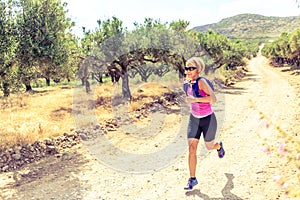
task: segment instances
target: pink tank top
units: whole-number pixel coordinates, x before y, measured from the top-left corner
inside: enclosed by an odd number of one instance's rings
[[[202,102],[200,103],[191,103],[190,110],[192,115],[198,118],[202,118],[207,116],[213,113],[213,111],[210,103],[208,102]],[[193,96],[193,92],[191,87],[188,87],[187,92],[187,93],[189,96]],[[200,89],[199,91],[202,97],[208,96],[204,91]]]

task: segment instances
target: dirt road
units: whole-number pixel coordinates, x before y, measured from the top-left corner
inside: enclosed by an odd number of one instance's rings
[[[277,126],[293,135],[297,128],[296,116],[299,111],[299,103],[298,96],[300,89],[290,85],[285,76],[273,69],[267,66],[267,61],[262,55],[250,60],[247,76],[240,82],[236,83],[233,88],[220,91],[217,95],[218,101],[214,108],[219,120],[223,122],[219,128],[219,136],[218,140],[222,140],[226,151],[224,159],[219,159],[216,152],[202,153],[200,147],[197,169],[197,176],[199,183],[193,190],[188,192],[183,190],[188,178],[187,151],[176,157],[173,162],[163,168],[147,173],[138,173],[132,174],[118,171],[101,164],[87,149],[84,145],[72,149],[59,157],[50,157],[37,163],[28,165],[24,169],[13,172],[0,174],[0,198],[5,199],[116,199],[169,199],[173,200],[186,199],[253,199],[257,200],[274,199],[290,199],[284,193],[283,189],[275,180],[278,175],[294,176],[296,169],[292,166],[286,166],[285,158],[279,159],[275,151],[268,153],[264,152],[264,144],[275,147],[279,145],[281,141],[278,137]],[[160,136],[154,137],[155,141],[148,140],[143,142],[140,138],[127,140],[130,135],[112,133],[108,135],[114,145],[129,151],[142,150],[154,152],[168,145],[174,136],[174,128],[178,127],[177,121],[181,119],[176,113],[169,115],[163,128],[165,137]],[[180,137],[185,138],[185,131]],[[101,153],[101,146],[96,146]],[[160,154],[162,158],[169,155]]]

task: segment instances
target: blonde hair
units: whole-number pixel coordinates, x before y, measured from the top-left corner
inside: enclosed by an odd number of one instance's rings
[[[205,67],[205,65],[203,61],[200,57],[192,57],[186,61],[186,66],[193,65],[191,66],[197,67],[198,73],[200,73],[204,71]]]

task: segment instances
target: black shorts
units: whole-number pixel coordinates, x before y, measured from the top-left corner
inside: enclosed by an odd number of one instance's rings
[[[191,113],[188,126],[187,137],[190,138],[200,139],[201,134],[203,131],[204,140],[205,142],[209,142],[215,139],[215,137],[217,129],[217,122],[216,117],[214,113],[212,113],[212,114],[203,118],[198,118],[194,117]]]

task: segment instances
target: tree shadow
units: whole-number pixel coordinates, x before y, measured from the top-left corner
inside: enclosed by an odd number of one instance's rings
[[[203,193],[198,189],[191,191],[186,192],[186,196],[197,196],[205,200],[242,200],[242,198],[241,198],[236,195],[232,193],[231,192],[231,191],[234,187],[233,181],[234,175],[232,174],[225,173],[225,175],[227,178],[227,182],[225,186],[224,187],[221,192],[222,192],[223,198],[215,198],[209,197],[209,195]]]
[[[281,72],[289,72],[292,74],[290,75],[295,75],[296,76],[300,75],[300,70],[299,72],[300,68],[299,66],[290,66],[290,67],[286,69],[282,69]]]
[[[281,72],[289,72],[293,71],[298,70],[300,69],[300,67],[290,67],[286,69],[282,69]]]
[[[240,95],[246,92],[244,91],[247,89],[240,87],[227,87],[223,89],[223,91],[218,92],[224,94]]]
[[[221,90],[217,91],[220,93],[226,94],[239,95],[246,93],[246,91],[247,89],[243,87],[237,87],[234,83],[233,85],[225,86],[223,86]],[[247,73],[243,78],[238,80],[237,82],[242,82],[249,81],[256,82],[260,80],[261,79],[257,74],[253,73]]]
[[[64,112],[68,113],[72,113],[72,108],[63,107],[61,106],[60,108],[52,111],[53,113]]]
[[[296,71],[294,72],[290,75],[294,75],[299,76],[300,75],[300,71]]]
[[[44,94],[52,91],[48,89],[39,90],[35,90],[33,89],[30,91],[24,92],[28,94],[33,94],[31,95],[36,94]]]

